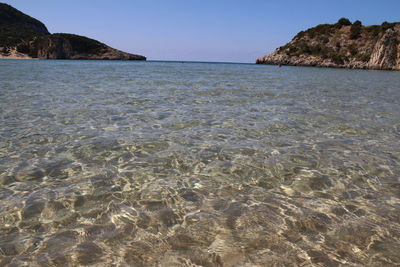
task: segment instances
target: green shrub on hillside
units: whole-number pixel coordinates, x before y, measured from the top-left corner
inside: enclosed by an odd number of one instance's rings
[[[357,60],[359,60],[364,62],[368,62],[370,59],[370,55],[368,54],[359,54],[358,56],[357,54],[357,58],[356,56]]]
[[[332,31],[332,25],[328,24],[321,24],[313,28],[308,29],[305,33],[308,37],[312,39],[316,37],[316,36],[320,36],[323,35],[327,36],[331,35]]]
[[[360,21],[357,21],[351,26],[350,31],[350,39],[354,40],[359,38],[361,35],[362,30],[362,26]]]
[[[364,27],[364,31],[371,35],[373,38],[377,38],[378,37],[387,30],[392,28],[396,25],[400,23],[397,22],[393,23],[384,22],[380,25],[373,25]]]
[[[369,26],[365,27],[366,32],[368,32],[373,38],[378,37],[381,31],[381,26],[377,25],[371,25],[373,26]]]
[[[301,38],[305,36],[305,31],[300,31],[292,40],[299,38]]]
[[[336,24],[339,26],[348,26],[352,25],[352,24],[349,19],[345,18],[341,18],[341,20],[340,18]]]
[[[2,47],[1,51],[0,52],[2,54],[6,56],[9,55],[10,51],[9,48],[5,47]]]
[[[329,42],[329,38],[323,35],[324,36],[321,36],[317,39],[320,39],[318,40],[325,44]]]
[[[389,23],[385,21],[385,23],[384,21],[381,25],[381,31],[385,31],[390,28],[392,28],[397,24],[395,23]]]
[[[352,56],[356,56],[358,53],[358,49],[356,45],[354,44],[353,44],[349,46],[349,51],[351,55]]]
[[[31,43],[29,47],[29,51],[28,55],[33,58],[37,58],[38,56],[38,49],[40,40],[39,39],[41,38],[37,38],[32,42]]]
[[[332,52],[329,54],[329,58],[333,61],[332,62],[339,65],[343,65],[345,60],[348,59],[343,54],[336,52]]]
[[[294,46],[291,46],[288,51],[290,55],[291,54],[295,54],[298,50],[298,48]]]
[[[106,45],[95,40],[82,36],[72,34],[58,33],[57,34],[53,34],[53,36],[58,37],[60,37],[69,41],[72,47],[72,49],[78,53],[95,54],[100,54],[105,47],[106,49]]]
[[[19,44],[16,48],[17,52],[25,54],[28,54],[30,51],[29,45],[26,44],[26,43],[23,43]]]
[[[311,50],[309,46],[310,45],[305,44],[307,43],[302,43],[299,48],[300,55],[301,54],[311,54]]]
[[[319,34],[326,35],[331,33],[331,29],[332,29],[330,24],[322,24],[318,25],[314,28],[315,32]]]
[[[33,39],[36,35],[41,35],[29,28],[24,27],[20,25],[10,24],[0,24],[0,46],[5,47],[14,47],[20,43],[24,41],[28,41]]]
[[[357,20],[352,24],[358,26],[362,26],[362,22],[359,20]]]

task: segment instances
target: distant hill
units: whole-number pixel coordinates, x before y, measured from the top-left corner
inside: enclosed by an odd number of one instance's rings
[[[0,58],[28,58],[51,59],[99,59],[122,60],[147,60],[144,56],[126,53],[110,47],[102,43],[92,39],[78,35],[61,33],[54,34],[50,34],[45,25],[41,22],[23,13],[7,4],[0,3]]]
[[[363,26],[360,20],[352,23],[346,18],[342,18],[335,24],[322,24],[304,31],[299,32],[289,43],[277,49],[272,53],[263,57],[257,58],[256,64],[289,65],[312,66],[331,67],[354,68],[369,69],[396,70],[400,70],[400,23],[391,23],[385,22],[381,25]]]

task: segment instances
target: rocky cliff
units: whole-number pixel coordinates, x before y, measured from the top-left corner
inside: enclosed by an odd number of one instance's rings
[[[43,23],[29,16],[6,4],[0,3],[0,58],[28,58],[51,59],[99,59],[122,60],[147,60],[144,56],[132,54],[120,51],[95,40],[85,37],[77,35],[60,33],[56,34],[50,34]]]
[[[331,67],[370,69],[391,70],[400,70],[400,23],[389,23],[385,22],[381,25],[363,26],[360,20],[352,23],[347,19],[342,18],[335,24],[323,24],[299,33],[287,44],[277,49],[272,53],[257,59],[256,64],[287,65]]]

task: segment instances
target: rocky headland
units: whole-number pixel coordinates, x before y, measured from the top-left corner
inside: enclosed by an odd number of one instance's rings
[[[112,60],[146,60],[146,57],[139,55],[127,53],[108,46],[98,41],[82,36],[62,33],[50,34],[45,25],[41,22],[21,12],[9,5],[0,2],[0,58],[23,58],[27,59],[31,58],[46,59],[84,59],[103,60],[107,59]]]
[[[342,18],[335,24],[322,24],[304,31],[299,32],[290,42],[283,46],[278,48],[273,52],[256,60],[257,64],[283,65],[306,66],[331,67],[365,69],[392,70],[400,70],[400,23],[391,23],[385,22],[380,25],[363,26],[359,20],[352,23],[347,18]]]

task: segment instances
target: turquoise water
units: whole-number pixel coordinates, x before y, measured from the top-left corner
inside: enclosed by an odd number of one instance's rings
[[[264,66],[245,64],[230,64],[158,62],[0,60],[0,265],[23,266],[69,266],[82,265],[105,266],[274,266],[398,266],[400,246],[400,72]]]

